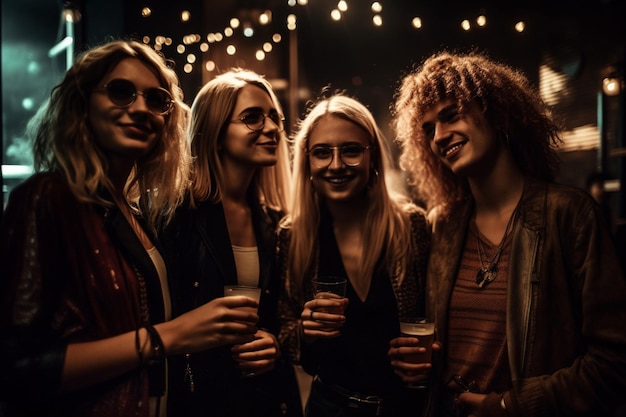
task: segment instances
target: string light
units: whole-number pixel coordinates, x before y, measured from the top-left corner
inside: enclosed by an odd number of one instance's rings
[[[233,37],[236,29],[243,27],[242,34],[249,39],[255,37],[255,30],[250,21],[242,22],[238,17],[232,17],[229,21],[229,25],[220,32],[207,33],[206,42],[200,43],[200,35],[194,34],[184,35],[182,42],[176,48],[177,53],[183,55],[187,50],[186,46],[198,43],[199,52],[206,53],[210,51],[209,45],[221,42],[224,37]],[[382,3],[374,0],[369,6],[372,12],[372,24],[380,28],[383,24],[383,18],[381,14],[383,7]],[[331,20],[338,21],[343,20],[343,14],[348,11],[349,7],[347,0],[339,0],[335,8],[330,11]],[[267,54],[273,52],[272,42],[265,41],[259,44],[254,53],[255,57],[258,61],[265,60]],[[266,26],[272,22],[272,10],[266,10],[259,13],[255,20],[259,25]],[[154,48],[161,51],[164,45],[168,46],[172,44],[171,38],[160,36],[155,37]],[[286,29],[290,31],[296,30],[297,20],[295,13],[287,15],[286,24]],[[187,63],[184,67],[185,72],[193,72],[193,64],[198,59],[192,54],[187,54]],[[410,22],[411,26],[417,30],[422,29],[424,23],[421,17],[413,16]],[[475,20],[476,27],[485,27],[487,23],[487,16],[482,12]],[[308,6],[308,0],[288,0],[287,4],[291,7]],[[189,10],[181,10],[180,15],[181,22],[189,22],[192,16]],[[225,52],[231,56],[237,54],[237,47],[232,43],[225,47]],[[513,27],[519,34],[525,30],[525,22],[519,20]],[[150,17],[153,11],[150,7],[146,6],[141,9],[141,16],[145,18]],[[461,22],[462,31],[469,31],[472,26],[471,20],[465,19]],[[276,45],[282,41],[282,34],[274,33],[270,39]],[[211,61],[206,61],[204,66],[207,71],[213,71],[215,63]],[[150,44],[150,36],[143,36],[143,43]],[[190,56],[194,57],[192,62]]]
[[[602,80],[602,89],[604,93],[608,96],[616,96],[620,94],[621,88],[621,84],[620,80],[618,76],[614,74],[606,77]]]

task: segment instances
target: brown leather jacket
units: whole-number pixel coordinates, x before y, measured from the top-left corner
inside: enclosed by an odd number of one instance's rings
[[[575,188],[527,179],[518,210],[519,219],[512,233],[506,316],[508,358],[512,377],[511,388],[504,396],[509,417],[574,416],[611,415],[626,393],[626,282],[610,232],[601,218],[600,209],[587,193]],[[433,370],[436,382],[440,380],[445,353],[448,305],[462,254],[473,203],[469,201],[451,212],[455,215],[434,222],[434,232],[427,281],[429,309],[436,316],[438,335],[443,347]],[[487,398],[488,409],[498,409],[505,415],[499,406],[500,396],[492,395]],[[438,391],[436,385],[429,412],[433,415]]]

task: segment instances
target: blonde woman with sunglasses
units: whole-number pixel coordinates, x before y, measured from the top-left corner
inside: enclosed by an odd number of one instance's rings
[[[165,417],[167,394],[166,374],[167,356],[245,341],[256,328],[257,315],[237,308],[243,306],[256,307],[256,303],[243,297],[211,303],[172,320],[168,270],[157,235],[181,202],[188,177],[190,157],[184,130],[189,113],[176,75],[162,55],[136,41],[114,40],[82,53],[30,124],[36,173],[12,191],[0,228],[0,358],[0,415],[108,417]]]

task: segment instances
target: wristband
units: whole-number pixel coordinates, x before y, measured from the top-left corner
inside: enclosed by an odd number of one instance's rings
[[[160,336],[156,330],[152,325],[146,325],[145,327],[148,332],[150,339],[153,356],[151,359],[149,364],[151,365],[155,363],[163,362],[165,360],[166,354],[162,340]]]
[[[135,345],[136,353],[138,357],[139,364],[140,368],[143,364],[144,359],[143,356],[143,351],[142,347],[140,343],[140,337],[139,333],[142,327],[140,327],[135,330]]]

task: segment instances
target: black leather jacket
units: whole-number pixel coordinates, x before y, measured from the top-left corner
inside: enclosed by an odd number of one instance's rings
[[[168,405],[169,415],[173,417],[182,416],[187,417],[213,415],[228,416],[279,415],[277,410],[282,407],[291,416],[301,414],[295,379],[292,368],[281,358],[272,372],[243,380],[230,352],[230,345],[182,357],[170,357],[170,385]],[[162,237],[177,277],[171,285],[174,315],[179,315],[223,295],[223,286],[229,284],[237,284],[236,266],[222,204],[203,202],[195,210],[184,205],[178,209],[174,222]],[[263,289],[259,305],[259,327],[277,335],[279,328],[277,314],[278,295],[281,288],[275,257],[275,228],[282,214],[261,204],[251,195],[249,201],[252,211],[252,218],[259,258],[259,286]],[[193,374],[194,390],[190,391],[190,381],[186,372],[188,365]]]

